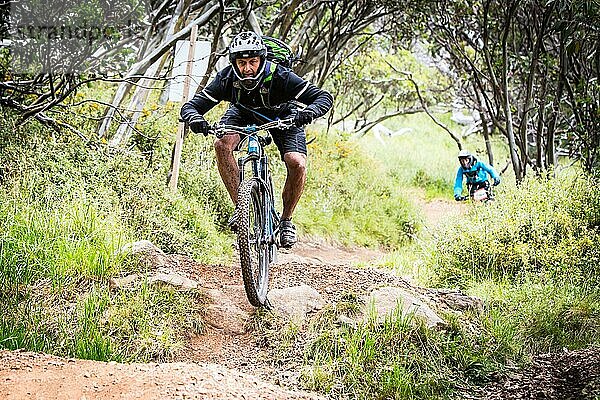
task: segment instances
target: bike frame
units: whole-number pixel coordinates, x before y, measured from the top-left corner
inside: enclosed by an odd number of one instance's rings
[[[252,179],[256,179],[263,188],[262,192],[265,197],[263,202],[264,206],[263,215],[264,219],[267,223],[266,232],[266,237],[262,238],[263,242],[270,245],[276,243],[276,228],[279,223],[279,217],[275,209],[274,202],[274,193],[269,167],[268,156],[264,150],[267,140],[263,137],[251,133],[246,139],[247,155],[238,158],[239,176],[241,183],[247,178],[247,168],[250,168],[252,172]]]
[[[274,193],[267,155],[263,148],[273,140],[269,135],[261,136],[259,132],[277,128],[286,129],[292,126],[293,119],[286,120],[276,120],[260,126],[252,125],[245,127],[240,127],[229,125],[216,125],[212,130],[218,138],[222,137],[227,134],[239,134],[242,138],[237,150],[245,148],[248,152],[237,159],[239,170],[240,185],[238,191],[239,225],[236,232],[240,257],[240,262],[245,289],[250,303],[255,306],[269,306],[267,297],[268,285],[269,265],[276,261],[277,249],[279,244],[277,240],[280,218],[274,207]]]
[[[264,189],[265,198],[263,204],[265,205],[264,214],[264,220],[267,221],[267,236],[262,239],[268,245],[277,244],[277,235],[280,218],[274,206],[274,193],[267,155],[264,150],[265,146],[271,143],[272,139],[269,135],[265,136],[258,135],[262,131],[268,132],[269,129],[287,129],[293,125],[293,118],[282,120],[275,120],[259,126],[255,125],[251,125],[244,127],[240,127],[232,125],[218,124],[213,127],[213,131],[215,131],[218,138],[228,134],[236,133],[241,135],[242,139],[237,148],[242,148],[245,140],[246,146],[247,154],[237,159],[240,183],[247,179],[246,173],[248,166],[252,171],[252,179],[256,179]]]

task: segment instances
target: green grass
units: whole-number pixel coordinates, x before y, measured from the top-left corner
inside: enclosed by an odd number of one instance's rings
[[[172,359],[183,347],[186,335],[204,329],[201,315],[204,298],[197,292],[177,292],[167,287],[143,285],[132,291],[113,291],[109,285],[110,278],[133,273],[146,273],[145,267],[134,260],[123,258],[118,251],[124,244],[147,238],[167,252],[176,251],[195,256],[199,261],[220,262],[231,259],[230,237],[219,225],[219,217],[212,207],[219,202],[210,199],[221,195],[203,165],[188,169],[184,179],[206,182],[207,190],[197,197],[190,197],[184,188],[176,196],[166,191],[164,167],[148,164],[148,159],[123,153],[112,154],[87,148],[76,137],[52,137],[44,127],[31,123],[24,127],[0,130],[0,302],[0,346],[11,349],[22,348],[62,355],[102,360],[141,361]],[[12,116],[6,115],[9,124]]]
[[[141,361],[172,358],[183,345],[183,332],[202,329],[199,314],[202,302],[199,295],[178,293],[168,288],[145,286],[135,292],[113,292],[109,286],[109,279],[123,273],[139,272],[139,266],[119,256],[118,249],[125,243],[132,240],[132,233],[123,227],[116,213],[102,216],[95,208],[75,197],[43,208],[36,204],[28,204],[13,193],[0,194],[0,345],[9,349],[23,348],[63,355],[100,360]]]
[[[305,350],[305,366],[302,376],[302,382],[306,388],[326,393],[332,398],[367,399],[399,399],[448,398],[458,383],[463,386],[480,384],[489,379],[489,375],[504,361],[503,354],[486,350],[484,339],[471,335],[458,323],[451,321],[450,327],[444,331],[430,330],[411,316],[397,313],[386,317],[382,323],[376,323],[376,316],[356,326],[340,326],[330,321],[316,325],[320,328],[314,333],[315,338]]]
[[[441,128],[433,123],[431,119],[423,113],[394,118],[385,122],[385,126],[394,132],[407,128],[410,129],[396,136],[389,137],[382,135],[379,140],[374,135],[369,134],[360,139],[360,145],[384,166],[384,173],[401,187],[416,187],[424,189],[426,198],[452,198],[454,181],[458,165],[457,157],[458,147],[449,135]],[[464,147],[478,155],[481,160],[488,162],[483,139],[478,135],[473,135],[466,138],[461,137]],[[506,147],[502,138],[498,136],[492,136],[492,143],[497,167],[503,167],[508,158]],[[435,116],[460,137],[462,127],[451,121],[449,114]]]
[[[591,178],[582,178],[575,174],[562,176],[552,179],[527,179],[520,187],[504,188],[496,202],[487,207],[471,207],[468,214],[440,232],[434,246],[430,263],[436,270],[439,280],[445,284],[463,286],[474,279],[511,279],[517,282],[531,273],[552,279],[567,279],[573,282],[591,280],[597,282],[599,275],[597,266],[600,259],[597,209],[600,210],[600,197]]]
[[[411,237],[418,231],[420,223],[418,215],[406,195],[397,189],[394,181],[385,177],[383,164],[368,153],[356,142],[350,140],[342,134],[331,133],[326,136],[318,135],[315,143],[309,147],[308,175],[305,192],[298,206],[295,219],[306,234],[332,238],[346,244],[354,244],[377,247],[396,248],[410,241]]]
[[[584,348],[592,344],[599,344],[598,337],[600,333],[600,294],[596,287],[584,284],[560,284],[549,282],[527,282],[520,285],[488,281],[474,284],[471,292],[487,300],[488,307],[482,322],[498,347],[504,348],[506,352],[524,355],[559,351],[564,348],[573,349]]]

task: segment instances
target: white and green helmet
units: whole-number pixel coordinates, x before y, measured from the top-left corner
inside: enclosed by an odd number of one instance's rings
[[[252,90],[256,88],[261,81],[264,74],[265,68],[267,49],[260,35],[251,31],[246,31],[240,33],[234,37],[229,47],[229,60],[232,65],[235,74],[244,88],[248,90]],[[242,58],[250,58],[253,57],[260,57],[260,65],[255,77],[244,77],[237,67],[236,60]]]

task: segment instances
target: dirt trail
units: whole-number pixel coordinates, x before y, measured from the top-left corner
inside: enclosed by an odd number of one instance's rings
[[[316,399],[322,397],[289,389],[297,385],[299,372],[283,371],[272,363],[249,326],[236,333],[227,332],[214,323],[201,335],[190,338],[184,352],[174,363],[130,364],[109,363],[61,358],[38,353],[0,351],[0,399],[242,399]],[[293,251],[280,254],[279,263],[272,268],[271,288],[303,283],[315,285],[333,296],[341,279],[335,271],[342,267],[339,274],[344,274],[343,268],[350,268],[351,263],[371,260],[383,255],[378,251],[361,249],[347,249],[323,243],[306,242],[297,244]],[[231,307],[251,315],[256,311],[247,302],[238,265],[201,265],[186,257],[174,255],[173,259],[179,269],[193,279],[200,281],[206,292],[229,299]],[[348,285],[359,285],[366,278],[350,274]]]
[[[272,359],[269,348],[253,330],[252,314],[256,311],[247,302],[238,265],[201,265],[186,257],[173,255],[174,263],[191,278],[199,281],[209,296],[221,296],[227,306],[250,317],[246,325],[237,332],[228,331],[213,320],[203,334],[189,339],[186,348],[174,363],[124,364],[67,359],[37,353],[0,351],[0,399],[275,399],[321,399],[318,395],[297,391],[302,357],[292,352],[284,359]],[[315,288],[329,301],[334,301],[347,289],[360,293],[367,293],[375,287],[384,285],[401,286],[409,285],[400,278],[381,271],[353,268],[353,263],[361,262],[368,263],[382,256],[379,251],[336,246],[313,242],[300,242],[291,252],[280,254],[279,264],[273,266],[271,274],[271,288],[280,288],[306,284]],[[587,351],[545,356],[541,362],[535,361],[533,367],[517,373],[477,393],[458,393],[466,399],[558,399],[557,394],[579,394],[567,398],[600,398],[599,386],[599,363],[598,348]],[[424,209],[426,228],[432,229],[448,216],[461,214],[467,208],[447,201],[426,202],[420,199],[419,204]]]
[[[288,391],[250,375],[214,364],[196,363],[128,364],[108,363],[83,360],[66,359],[37,353],[0,351],[0,398],[8,400],[37,399],[146,399],[150,400],[161,399],[315,399],[319,397],[304,393]]]
[[[0,398],[13,399],[163,399],[182,398],[275,399],[318,398],[313,395],[291,391],[290,388],[297,387],[299,375],[297,370],[274,365],[250,326],[242,327],[239,332],[229,332],[213,320],[203,334],[189,339],[185,350],[175,363],[153,364],[121,364],[59,358],[47,355],[23,352],[0,351]],[[279,262],[271,270],[271,288],[278,288],[304,284],[314,287],[330,301],[347,288],[366,291],[381,283],[405,284],[399,277],[396,281],[385,273],[353,269],[352,265],[359,262],[367,263],[383,256],[379,251],[360,248],[347,248],[313,240],[298,243],[291,252],[279,253]],[[226,299],[227,307],[251,316],[255,310],[247,302],[238,265],[201,265],[186,257],[174,255],[172,257],[179,269],[193,279],[200,281],[209,295]],[[422,203],[430,227],[453,210],[446,202]],[[287,389],[273,384],[287,385]]]
[[[416,200],[417,205],[422,209],[425,220],[425,229],[433,229],[450,218],[456,216],[464,214],[468,208],[468,204],[465,202],[453,202],[443,199],[435,199],[428,201],[418,197]]]

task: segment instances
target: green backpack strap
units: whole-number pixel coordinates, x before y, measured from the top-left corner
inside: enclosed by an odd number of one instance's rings
[[[263,84],[269,83],[272,79],[274,71],[275,72],[277,65],[277,64],[272,62],[268,62],[266,69],[267,72],[264,79],[263,80]]]

